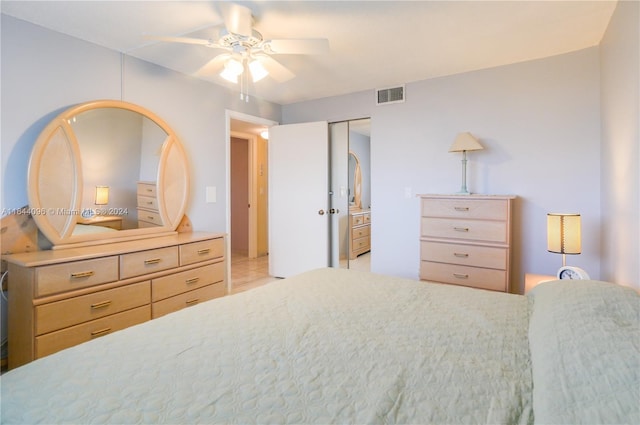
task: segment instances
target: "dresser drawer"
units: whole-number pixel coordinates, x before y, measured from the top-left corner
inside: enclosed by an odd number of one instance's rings
[[[482,241],[500,243],[508,243],[508,235],[507,222],[501,221],[468,220],[439,218],[422,217],[421,222],[421,236],[426,237]]]
[[[352,225],[355,226],[371,223],[370,214],[366,213],[368,214],[362,214],[352,215]]]
[[[158,211],[158,209],[157,198],[153,197],[137,195],[137,205],[139,208],[154,211]]]
[[[371,237],[367,236],[362,238],[354,239],[353,242],[352,251],[357,251],[363,249],[369,249],[370,247],[370,238]]]
[[[460,199],[422,199],[422,215],[428,217],[461,218],[496,220],[508,220],[509,204],[508,200],[496,199],[465,199],[464,197]]]
[[[161,226],[163,223],[160,215],[158,212],[137,208],[138,217],[138,221],[141,222],[147,223],[151,226]]]
[[[155,302],[182,293],[202,287],[214,283],[224,281],[225,267],[223,262],[209,265],[186,271],[177,273],[152,280],[152,301]]]
[[[116,313],[150,303],[150,282],[148,281],[71,298],[46,304],[35,306],[36,335],[53,331]]]
[[[370,236],[370,226],[360,226],[362,227],[353,228],[352,231],[352,237],[353,239],[360,238],[368,236]]]
[[[224,239],[222,238],[215,239],[181,245],[179,248],[180,256],[180,265],[186,265],[193,264],[199,262],[223,257],[224,253]]]
[[[35,296],[40,297],[55,293],[69,291],[118,280],[118,256],[111,256],[95,259],[78,261],[47,266],[39,267],[35,269]]]
[[[506,248],[456,244],[425,241],[421,241],[421,260],[434,262],[464,265],[506,270],[507,266],[508,252]]]
[[[150,320],[151,312],[150,304],[98,319],[54,332],[39,336],[35,338],[35,357],[40,358],[64,349],[119,330]]]
[[[498,291],[507,291],[507,275],[505,270],[500,270],[480,268],[460,265],[435,263],[426,261],[421,261],[420,268],[420,279],[430,281],[454,284]]]
[[[157,186],[155,182],[138,182],[137,185],[137,195],[138,195],[157,198]]]
[[[176,246],[162,248],[125,254],[120,256],[120,267],[121,279],[132,277],[173,268],[178,267],[178,247]]]
[[[208,300],[224,296],[226,293],[226,282],[221,282],[210,285],[169,298],[156,302],[152,303],[152,318],[154,319],[159,317],[179,310],[183,308],[195,305]]]

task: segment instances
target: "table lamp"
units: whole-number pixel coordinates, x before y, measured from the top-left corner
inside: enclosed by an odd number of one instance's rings
[[[557,273],[557,277],[561,279],[589,279],[588,274],[583,270],[577,267],[566,266],[566,254],[581,254],[581,218],[580,214],[574,213],[547,213],[547,251],[562,254],[562,266]]]
[[[96,186],[95,199],[95,205],[104,205],[108,204],[109,200],[109,187],[107,186]]]
[[[463,152],[462,165],[462,182],[461,189],[457,194],[469,195],[470,193],[467,188],[466,179],[466,168],[467,162],[466,151],[482,150],[484,148],[475,137],[468,132],[462,132],[464,133],[459,133],[451,146],[449,152]]]

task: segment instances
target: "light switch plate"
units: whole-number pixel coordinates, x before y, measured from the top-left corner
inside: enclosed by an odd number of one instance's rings
[[[215,186],[207,186],[206,189],[206,203],[216,203],[217,199],[217,191]]]

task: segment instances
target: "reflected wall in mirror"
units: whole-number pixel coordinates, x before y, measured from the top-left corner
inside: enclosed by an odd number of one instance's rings
[[[120,101],[107,100],[86,103],[72,107],[53,120],[41,133],[33,149],[29,166],[28,185],[29,204],[32,209],[43,213],[33,215],[38,227],[52,244],[58,246],[81,243],[99,243],[112,239],[152,237],[174,231],[184,215],[189,189],[188,167],[183,149],[175,133],[162,119],[140,106]]]

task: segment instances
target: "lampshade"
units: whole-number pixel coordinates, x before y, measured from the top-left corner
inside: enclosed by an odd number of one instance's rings
[[[95,199],[95,205],[104,205],[108,204],[109,200],[109,187],[107,186],[96,186]]]
[[[224,68],[220,75],[220,76],[228,81],[235,83],[238,83],[238,78],[244,73],[245,69],[243,63],[246,59],[242,58],[231,57],[225,61]],[[262,63],[257,59],[252,59],[247,59],[249,72],[253,82],[259,81],[266,77],[269,73]]]
[[[547,229],[548,235],[547,240],[549,252],[568,254],[581,254],[581,219],[580,214],[570,213],[571,214],[547,213]]]
[[[229,58],[224,65],[224,70],[220,74],[220,76],[230,82],[237,83],[238,81],[238,77],[243,73],[244,69],[242,62],[237,59],[233,58]]]
[[[259,81],[264,78],[268,75],[268,71],[265,68],[262,63],[257,60],[254,60],[249,63],[249,68],[252,78],[253,82],[255,82]]]
[[[458,134],[450,148],[448,152],[460,152],[478,150],[482,150],[483,146],[479,142],[471,133],[467,132],[463,132]]]

